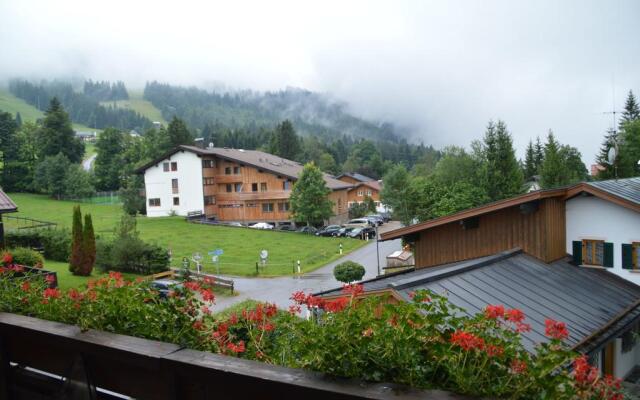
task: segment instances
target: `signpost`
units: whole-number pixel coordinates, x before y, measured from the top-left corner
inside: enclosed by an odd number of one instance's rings
[[[192,256],[192,260],[196,263],[196,269],[198,273],[201,273],[202,267],[201,261],[203,257],[202,256],[199,252],[195,252]]]
[[[219,256],[223,254],[223,250],[218,248],[218,249],[213,250],[208,252],[208,255],[210,255],[212,259],[213,264],[216,266],[217,275],[220,275],[220,273]]]
[[[265,249],[263,249],[260,253],[260,257],[262,266],[265,267],[267,262],[268,256],[268,251]]]

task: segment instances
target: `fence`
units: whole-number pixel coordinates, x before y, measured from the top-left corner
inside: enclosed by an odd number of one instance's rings
[[[388,399],[463,400],[469,398],[441,391],[421,391],[388,384],[372,384],[328,377],[309,371],[280,367],[254,361],[181,348],[177,345],[92,330],[83,332],[75,326],[7,313],[0,313],[0,400],[109,399],[121,399],[126,396],[142,399],[170,400],[175,399],[241,399],[250,398],[294,400],[325,400]]]
[[[88,197],[78,198],[70,196],[66,196],[62,195],[57,197],[58,200],[72,201],[82,203],[96,204],[103,205],[115,205],[122,204],[118,191],[106,191],[104,192],[96,192],[94,196]]]
[[[54,228],[58,225],[56,223],[45,221],[33,219],[26,217],[22,217],[6,215],[3,217],[4,221],[4,226],[6,230],[26,230],[33,229],[50,228]]]

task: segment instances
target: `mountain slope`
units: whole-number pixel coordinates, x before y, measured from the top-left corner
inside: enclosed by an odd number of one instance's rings
[[[129,91],[129,100],[121,100],[100,102],[101,105],[108,106],[114,106],[118,108],[130,109],[136,112],[152,121],[157,121],[166,124],[167,122],[163,117],[162,112],[151,103],[143,98],[143,94],[140,92]]]

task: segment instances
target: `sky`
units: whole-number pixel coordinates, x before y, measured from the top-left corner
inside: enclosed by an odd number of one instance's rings
[[[612,126],[612,110],[620,111],[629,90],[640,93],[640,0],[568,1],[523,0],[431,1],[304,1],[182,1],[0,0],[0,79],[18,77],[36,79],[79,77],[125,81],[129,87],[141,87],[150,80],[209,88],[276,90],[292,86],[325,93],[348,103],[353,114],[378,121],[390,121],[410,131],[413,139],[441,148],[447,145],[468,146],[472,140],[481,138],[489,120],[505,120],[521,157],[530,138],[544,137],[550,128],[561,142],[578,147],[587,166],[592,163],[606,130]]]

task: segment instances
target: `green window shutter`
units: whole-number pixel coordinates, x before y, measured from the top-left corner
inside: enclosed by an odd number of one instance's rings
[[[633,249],[632,244],[622,244],[622,268],[625,269],[633,269]]]
[[[576,265],[581,265],[582,263],[582,242],[580,241],[573,241],[573,260]]]
[[[614,248],[613,243],[608,242],[604,242],[604,267],[611,268],[613,267],[614,261]]]

